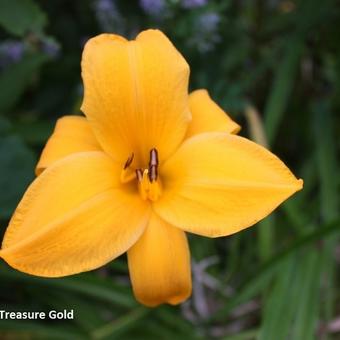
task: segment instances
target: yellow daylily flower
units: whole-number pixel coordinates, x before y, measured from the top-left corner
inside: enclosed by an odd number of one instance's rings
[[[42,154],[36,169],[37,177],[28,189],[15,211],[5,234],[0,255],[9,265],[23,272],[43,277],[59,277],[96,269],[127,251],[129,269],[134,293],[138,301],[151,307],[162,303],[179,304],[191,295],[190,255],[185,231],[210,237],[226,236],[247,228],[266,216],[291,195],[302,188],[302,184],[277,157],[264,148],[244,138],[234,135],[240,129],[209,96],[205,89],[188,94],[189,67],[184,59],[167,38],[159,30],[148,30],[139,34],[136,40],[130,41],[114,34],[102,34],[88,41],[82,56],[82,74],[85,91],[82,109],[86,117],[67,116],[60,119]]]

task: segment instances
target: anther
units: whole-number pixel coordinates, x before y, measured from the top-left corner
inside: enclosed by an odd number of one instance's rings
[[[150,154],[149,169],[148,174],[150,182],[156,181],[158,176],[158,163],[159,165],[158,157],[158,153],[156,149],[154,148],[150,150]]]
[[[132,152],[130,156],[128,158],[124,166],[124,170],[128,168],[131,164],[134,158],[134,153]]]
[[[133,151],[126,161],[124,165],[120,175],[120,179],[121,183],[127,183],[131,181],[136,178],[136,175],[133,169],[130,168],[130,164],[131,165],[134,158],[134,154]]]

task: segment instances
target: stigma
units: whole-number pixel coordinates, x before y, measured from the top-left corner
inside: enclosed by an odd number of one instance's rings
[[[146,168],[139,168],[135,169],[132,165],[134,157],[134,152],[130,155],[124,165],[123,169],[121,173],[121,182],[126,183],[136,179],[137,182],[138,190],[142,199],[145,200],[155,201],[161,196],[162,190],[161,182],[159,177],[158,170],[159,164],[158,153],[157,149],[153,148],[150,152],[148,167]]]

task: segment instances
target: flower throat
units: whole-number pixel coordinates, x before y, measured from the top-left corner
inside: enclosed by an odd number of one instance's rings
[[[158,156],[158,150],[154,148],[150,150],[150,154],[148,168],[139,168],[135,169],[131,166],[133,162],[134,157],[134,153],[131,154],[126,161],[121,173],[121,182],[126,183],[136,179],[138,187],[139,192],[143,200],[147,200],[156,201],[160,196],[162,191],[161,188],[161,184],[158,172],[159,161]]]

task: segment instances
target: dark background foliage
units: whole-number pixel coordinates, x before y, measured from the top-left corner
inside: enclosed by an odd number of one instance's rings
[[[273,214],[255,226],[231,237],[216,239],[190,237],[193,265],[194,292],[191,300],[178,307],[163,306],[152,310],[138,305],[133,298],[129,284],[126,259],[122,257],[99,270],[61,279],[42,279],[22,274],[0,263],[0,309],[25,310],[75,309],[75,319],[60,321],[26,321],[0,320],[0,338],[5,339],[191,339],[200,338],[281,340],[340,339],[339,271],[339,210],[340,10],[339,2],[332,0],[242,0],[157,0],[125,1],[121,0],[69,1],[0,0],[0,229],[2,234],[19,199],[32,179],[35,162],[58,117],[67,114],[78,114],[82,96],[80,61],[82,48],[87,39],[102,32],[114,32],[133,38],[139,30],[157,26],[167,34],[191,65],[191,88],[208,88],[212,96],[243,128],[241,134],[267,146],[282,158],[298,177],[305,180],[304,190],[284,204]]]

